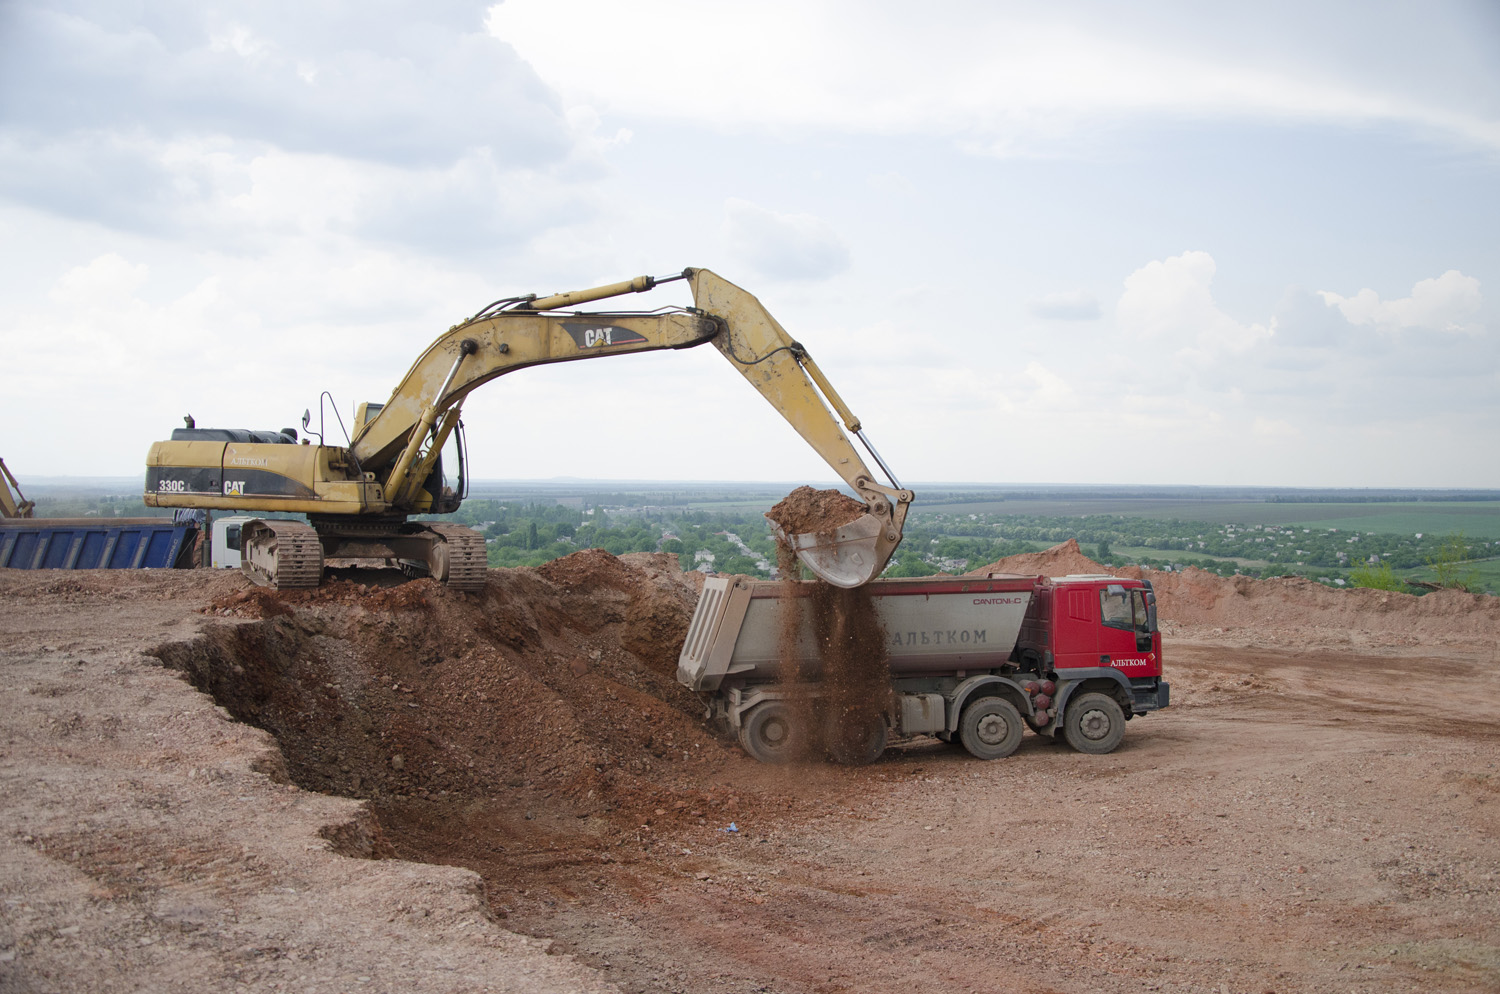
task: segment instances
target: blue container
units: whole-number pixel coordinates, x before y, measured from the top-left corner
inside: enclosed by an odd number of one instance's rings
[[[22,569],[172,568],[193,526],[174,524],[170,518],[155,519],[19,519],[0,521],[0,567]]]

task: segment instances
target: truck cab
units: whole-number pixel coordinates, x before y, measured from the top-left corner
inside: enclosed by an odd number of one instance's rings
[[[1077,574],[1050,578],[1039,584],[1017,639],[1017,656],[1024,669],[1055,675],[1057,714],[1065,714],[1070,698],[1079,693],[1099,693],[1115,699],[1126,719],[1168,706],[1170,686],[1162,680],[1162,655],[1155,594],[1149,581],[1101,574]]]
[[[239,569],[241,565],[241,530],[245,524],[257,518],[249,515],[232,515],[213,519],[211,530],[211,564],[213,568],[228,568]]]
[[[1133,676],[1161,676],[1161,650],[1154,591],[1148,581],[1099,574],[1054,577],[1040,585],[1024,619],[1017,646],[1020,655],[1060,671],[1094,667],[1111,667]]]

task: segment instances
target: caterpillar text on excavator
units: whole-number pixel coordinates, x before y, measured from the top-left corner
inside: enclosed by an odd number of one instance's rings
[[[347,447],[299,442],[296,430],[262,431],[189,427],[173,431],[171,440],[153,443],[148,456],[144,500],[148,506],[303,513],[308,520],[251,520],[241,531],[241,567],[256,583],[281,588],[318,586],[328,557],[396,561],[411,575],[430,575],[457,589],[476,590],[484,585],[486,558],[483,536],[458,524],[408,520],[411,516],[450,513],[458,508],[467,491],[461,408],[469,393],[500,375],[535,365],[712,343],[865,502],[868,512],[842,526],[782,537],[814,574],[839,587],[859,586],[879,574],[900,542],[913,493],[902,488],[865,437],[860,424],[801,344],[793,340],[754,296],[704,268],[664,278],[642,277],[616,284],[538,298],[534,295],[498,300],[442,335],[424,351],[384,404],[361,404],[356,412],[353,437]],[[644,312],[580,312],[569,308],[679,280],[690,283],[695,306]],[[460,462],[455,486],[446,485],[440,455],[451,436]],[[860,440],[890,483],[878,483],[838,422]]]

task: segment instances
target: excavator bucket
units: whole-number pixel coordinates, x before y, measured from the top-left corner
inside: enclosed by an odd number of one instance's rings
[[[877,517],[867,513],[846,524],[824,533],[787,533],[776,521],[771,521],[772,531],[795,552],[801,562],[819,578],[832,585],[843,588],[858,587],[873,579],[881,572],[895,547],[896,542],[884,541],[887,526]]]

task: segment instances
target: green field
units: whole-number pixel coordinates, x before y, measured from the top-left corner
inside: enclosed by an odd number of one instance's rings
[[[1222,508],[1257,508],[1271,505],[1253,502],[1158,498],[1002,500],[991,501],[925,502],[918,490],[912,512],[938,512],[952,514],[1024,515],[1045,516],[1077,516],[1101,514],[1167,519],[1177,519],[1221,523],[1247,523],[1243,517],[1224,516]]]
[[[1406,533],[1443,534],[1461,532],[1471,539],[1500,539],[1500,502],[1456,502],[1451,504],[1441,503],[1402,504],[1328,505],[1329,513],[1306,514],[1286,520],[1286,524],[1299,524],[1303,526],[1402,534]],[[1306,508],[1308,505],[1268,505],[1273,506]]]
[[[1471,561],[1458,567],[1459,576],[1467,576],[1472,569],[1477,576],[1477,582],[1470,588],[1475,592],[1500,591],[1500,557]],[[1412,569],[1396,571],[1396,575],[1403,580],[1426,581],[1434,581],[1435,577],[1431,569],[1425,566]]]
[[[715,512],[736,513],[746,513],[763,512],[772,508],[781,498],[767,498],[752,500],[696,501],[686,502],[683,506],[690,509]]]
[[[1016,500],[943,504],[923,504],[919,494],[914,510],[964,514],[1066,516],[1104,514],[1163,520],[1195,521],[1216,524],[1283,525],[1403,534],[1444,534],[1460,530],[1471,539],[1500,539],[1500,501],[1333,503],[1300,503],[1172,499]]]

